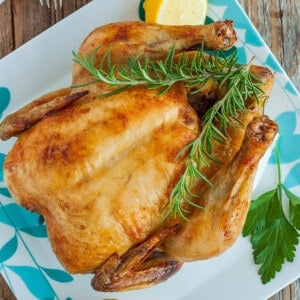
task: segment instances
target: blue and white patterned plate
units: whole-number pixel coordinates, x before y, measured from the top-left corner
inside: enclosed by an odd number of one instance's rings
[[[219,257],[205,261],[185,264],[182,270],[166,282],[146,290],[121,293],[96,293],[90,286],[91,275],[71,275],[64,271],[54,256],[50,247],[43,218],[39,215],[29,212],[17,205],[11,197],[3,181],[3,162],[14,141],[0,142],[0,271],[18,299],[101,299],[116,298],[121,300],[134,299],[265,299],[300,276],[300,250],[298,246],[295,261],[284,265],[282,271],[268,285],[262,285],[252,258],[250,242],[246,239],[240,238],[229,251]],[[97,26],[114,21],[138,19],[139,0],[116,0],[112,1],[94,1],[84,7],[18,49],[0,61],[0,117],[14,111],[36,97],[54,89],[69,85],[71,81],[72,50],[76,50],[85,36]],[[210,0],[207,21],[226,19],[233,19],[239,38],[236,45],[241,63],[246,62],[255,55],[255,63],[266,66],[276,72],[276,82],[266,112],[279,123],[281,135],[279,141],[283,172],[284,184],[296,194],[300,195],[300,96],[237,2],[230,0]],[[253,194],[258,194],[273,187],[275,183],[275,169],[274,160],[271,156],[262,178]]]

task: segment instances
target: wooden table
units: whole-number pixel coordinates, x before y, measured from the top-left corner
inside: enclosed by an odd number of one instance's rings
[[[300,23],[299,19],[300,11],[300,0],[238,0],[241,4],[258,30],[296,86],[300,91]],[[50,9],[46,5],[41,6],[38,0],[6,0],[0,7],[0,58],[11,52],[36,35],[70,14],[90,1],[91,0],[64,0],[62,8],[55,10],[53,4]],[[300,300],[300,279],[287,287],[272,297],[272,300]],[[0,300],[10,300],[15,298],[1,276],[0,274]]]

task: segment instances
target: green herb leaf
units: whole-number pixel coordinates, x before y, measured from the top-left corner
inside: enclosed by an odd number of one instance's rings
[[[254,260],[256,264],[260,264],[259,273],[264,284],[268,282],[275,277],[276,272],[280,271],[285,259],[291,263],[294,259],[296,247],[294,246],[298,244],[298,234],[294,227],[288,221],[283,213],[280,218],[275,219],[261,230],[252,235],[251,241],[252,243]]]
[[[289,200],[289,219],[292,224],[299,230],[300,230],[300,197],[297,196],[291,192],[284,186],[283,185],[283,189],[286,195]]]
[[[300,198],[289,191],[281,182],[281,175],[279,153],[279,149],[275,147],[277,163],[277,170],[278,180],[276,188],[263,194],[255,200],[250,203],[250,207],[243,230],[243,236],[251,236],[250,240],[252,245],[253,251],[254,262],[260,266],[259,273],[264,284],[268,282],[275,277],[276,273],[280,271],[285,261],[292,262],[294,258],[299,236],[297,229],[299,229],[300,205]],[[283,190],[289,200],[289,219],[286,217],[282,204]]]
[[[273,202],[276,196],[277,190],[275,189],[262,194],[258,199],[251,201],[249,211],[248,213],[246,222],[243,229],[243,236],[253,235],[257,232],[263,229],[266,225],[269,212],[269,206],[271,206],[270,202]]]

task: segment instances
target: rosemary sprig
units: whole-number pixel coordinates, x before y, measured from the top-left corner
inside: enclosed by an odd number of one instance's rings
[[[184,203],[200,208],[196,203],[191,201],[189,198],[195,198],[200,196],[195,194],[190,190],[196,179],[201,179],[211,184],[207,178],[200,172],[202,165],[210,166],[211,161],[218,161],[212,154],[213,146],[213,142],[222,143],[226,140],[226,134],[228,126],[235,126],[233,120],[239,123],[238,114],[246,110],[245,101],[248,97],[258,97],[262,92],[260,88],[253,81],[253,76],[249,71],[250,64],[237,68],[222,80],[220,85],[226,84],[228,89],[225,95],[212,106],[204,115],[201,124],[202,129],[199,137],[182,150],[186,151],[190,149],[186,159],[186,169],[170,195],[169,202],[169,207],[164,216],[164,219],[172,213],[175,217],[178,215],[187,221],[185,214],[189,212],[184,207]]]
[[[104,82],[112,86],[112,91],[101,96],[108,96],[140,84],[151,89],[159,89],[158,95],[165,93],[177,82],[183,82],[192,93],[199,93],[209,80],[218,81],[220,89],[225,87],[227,91],[224,96],[220,99],[204,114],[201,124],[201,133],[197,138],[178,153],[177,158],[187,152],[185,159],[185,170],[170,195],[169,200],[165,207],[164,219],[173,214],[174,218],[178,215],[185,219],[188,212],[186,205],[201,208],[193,199],[199,196],[193,193],[192,187],[196,179],[201,179],[210,184],[209,180],[200,172],[203,165],[210,166],[211,162],[217,160],[212,154],[214,142],[221,143],[225,142],[228,126],[235,126],[233,121],[240,122],[238,117],[240,112],[245,111],[245,100],[251,97],[259,98],[263,93],[259,87],[261,81],[249,71],[250,63],[246,65],[237,64],[238,57],[236,51],[227,57],[221,52],[214,56],[205,54],[202,48],[198,49],[192,57],[185,53],[175,57],[175,45],[164,60],[156,60],[133,58],[128,58],[128,64],[121,66],[111,64],[110,48],[105,53],[96,68],[96,59],[97,49],[89,56],[78,55],[73,52],[74,60],[90,73],[94,79],[80,86],[84,86],[98,82]]]
[[[99,48],[93,51],[89,56],[73,53],[74,61],[79,64],[91,74],[94,80],[75,86],[76,87],[86,86],[98,82],[104,82],[112,86],[112,92],[101,96],[106,96],[118,93],[123,90],[137,85],[143,85],[148,88],[153,89],[160,89],[158,95],[162,95],[177,82],[183,82],[189,89],[193,90],[192,93],[199,93],[209,79],[221,81],[226,81],[226,77],[232,72],[238,70],[241,66],[237,64],[237,52],[233,52],[227,59],[221,51],[215,56],[209,55],[205,55],[203,49],[199,48],[194,56],[190,57],[186,52],[176,58],[174,45],[164,60],[152,60],[146,57],[145,59],[133,58],[128,58],[128,64],[124,65],[112,65],[111,60],[110,47],[106,50],[97,67],[96,64],[96,55]]]

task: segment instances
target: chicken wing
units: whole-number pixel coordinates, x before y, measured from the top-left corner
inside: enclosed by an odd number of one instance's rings
[[[71,94],[72,88],[63,88],[47,94],[33,101],[22,108],[16,112],[4,118],[4,119],[0,124],[0,137],[2,140],[6,140],[13,136],[17,135],[25,131],[29,128],[43,119],[70,105],[88,93],[88,91],[83,91]]]
[[[146,239],[145,241],[126,252],[121,258],[118,253],[112,254],[100,267],[95,273],[92,283],[93,289],[100,291],[120,291],[145,288],[163,281],[167,279],[178,271],[179,271],[182,265],[182,262],[164,254],[164,252],[157,250],[161,243],[171,235],[178,231],[179,226],[176,225],[172,227],[162,230]]]

